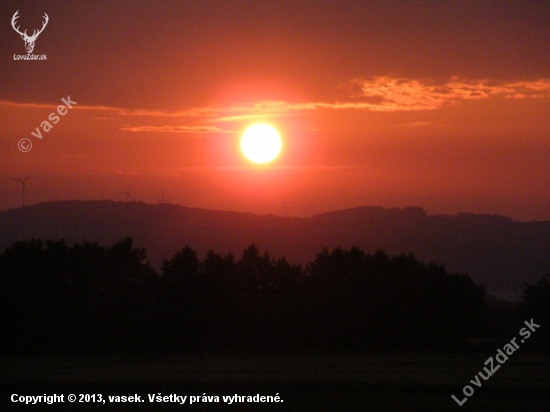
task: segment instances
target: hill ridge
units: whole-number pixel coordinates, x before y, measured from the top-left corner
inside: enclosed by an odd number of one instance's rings
[[[386,208],[379,206],[365,206],[326,212],[308,217],[287,217],[246,212],[213,210],[166,203],[158,204],[104,200],[66,200],[40,203],[0,212],[0,248],[4,249],[15,241],[34,238],[49,239],[63,239],[69,243],[86,241],[111,244],[127,236],[133,236],[136,245],[146,248],[149,260],[157,267],[187,244],[203,256],[210,248],[217,252],[239,254],[252,243],[274,256],[285,256],[290,262],[306,264],[323,248],[358,246],[368,252],[382,249],[393,255],[412,252],[420,261],[442,263],[451,272],[468,273],[476,283],[486,285],[489,290],[522,290],[524,282],[533,283],[550,271],[550,221],[517,222],[505,216],[462,212],[456,215],[428,214],[422,207]]]

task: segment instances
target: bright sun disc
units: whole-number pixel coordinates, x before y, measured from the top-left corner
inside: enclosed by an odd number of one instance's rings
[[[266,163],[274,159],[280,152],[282,144],[280,136],[276,129],[271,126],[264,124],[255,124],[257,125],[250,126],[244,133],[241,140],[241,148],[244,155],[250,160],[256,163]]]

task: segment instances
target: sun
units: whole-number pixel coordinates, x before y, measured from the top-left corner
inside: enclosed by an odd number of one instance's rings
[[[280,136],[277,130],[272,126],[265,124],[256,124],[249,127],[243,134],[241,140],[241,150],[246,157],[253,162],[261,164],[269,162],[277,157],[281,150],[282,144]]]

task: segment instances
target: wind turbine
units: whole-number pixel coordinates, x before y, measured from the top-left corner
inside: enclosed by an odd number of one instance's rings
[[[284,205],[280,211],[278,212],[281,213],[284,211],[284,216],[287,217],[287,209],[291,209],[294,207],[289,207],[286,203],[285,199],[283,197],[283,201]]]
[[[162,197],[159,202],[159,204],[163,204],[167,202],[166,201],[164,194],[164,190],[162,188]]]
[[[121,192],[117,194],[125,194],[126,196],[126,201],[128,202],[131,200],[129,199],[134,200],[130,192],[131,188],[132,188],[133,182],[132,182],[127,192]]]
[[[22,183],[22,206],[25,207],[25,194],[27,189],[26,188],[26,181],[32,172],[31,172],[23,179],[18,179],[12,178],[12,180],[18,181]]]

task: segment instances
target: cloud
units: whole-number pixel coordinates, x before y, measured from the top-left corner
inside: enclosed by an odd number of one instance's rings
[[[234,122],[277,116],[287,116],[304,112],[344,110],[355,110],[381,112],[417,111],[435,110],[447,106],[457,105],[469,101],[493,98],[518,99],[546,99],[550,97],[550,79],[541,79],[530,81],[498,82],[487,79],[475,80],[452,77],[448,81],[436,83],[418,79],[411,79],[386,76],[378,76],[367,79],[361,78],[353,79],[340,87],[346,94],[341,100],[333,102],[319,101],[303,101],[291,102],[282,100],[253,102],[228,105],[211,104],[200,107],[192,107],[181,110],[165,110],[86,105],[81,102],[73,108],[80,112],[89,112],[92,119],[143,118],[142,125],[124,125],[119,129],[131,132],[181,133],[190,134],[223,133],[236,133],[235,131],[213,126],[210,124]],[[0,105],[28,109],[56,109],[59,104],[27,103],[0,101]],[[146,124],[153,119],[172,119],[179,124],[173,125],[155,126]],[[404,125],[409,127],[424,126],[425,122],[417,122]],[[191,119],[194,125],[185,125]]]
[[[176,111],[151,109],[124,108],[99,105],[84,105],[79,103],[73,107],[73,110],[83,111],[102,112],[103,115],[116,115],[121,116],[144,117],[176,118],[191,117],[199,117],[211,115],[215,115],[216,111],[212,108],[207,107]],[[60,105],[58,104],[38,103],[26,102],[0,101],[0,105],[22,108],[55,109]],[[96,119],[108,118],[104,116],[102,117],[96,117]]]
[[[252,104],[237,105],[224,107],[210,107],[208,122],[225,122],[245,120],[258,117],[288,115],[293,113],[305,111],[336,110],[361,110],[385,112],[435,110],[447,105],[456,105],[469,100],[479,100],[498,96],[506,98],[550,98],[550,79],[541,79],[533,81],[507,82],[498,83],[486,79],[478,80],[470,80],[453,77],[447,82],[436,84],[431,84],[423,80],[397,78],[386,76],[380,76],[369,79],[353,79],[342,88],[349,93],[345,100],[333,102],[305,102],[265,101]],[[196,111],[205,113],[208,111],[204,108]]]
[[[215,122],[219,123],[224,122],[231,122],[247,120],[254,119],[261,119],[266,117],[266,115],[264,114],[247,114],[243,115],[237,115],[221,117],[214,117],[208,120],[211,122]],[[284,114],[283,112],[281,113],[270,113],[269,116],[280,116]]]
[[[409,122],[398,125],[398,126],[405,127],[418,127],[427,126],[433,124],[433,122],[425,121],[418,121],[414,122]]]
[[[441,84],[431,84],[415,79],[394,78],[385,76],[379,76],[371,79],[355,79],[349,82],[344,88],[350,92],[352,98],[364,102],[366,109],[376,111],[404,111],[435,110],[445,105],[456,104],[469,100],[478,100],[500,95],[506,98],[550,98],[550,79],[541,79],[529,82],[527,81],[497,84],[488,80],[464,80],[453,76],[448,82]]]
[[[232,130],[225,130],[212,126],[169,126],[171,125],[163,126],[133,126],[125,125],[119,129],[121,130],[133,132],[149,132],[172,133],[189,133],[193,134],[216,133],[236,133]]]

